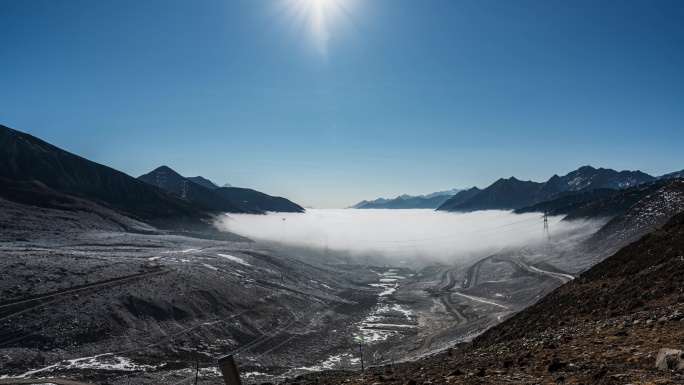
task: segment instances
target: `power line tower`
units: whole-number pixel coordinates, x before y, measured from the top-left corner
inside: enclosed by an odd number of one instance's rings
[[[543,236],[544,240],[546,240],[550,239],[548,223],[547,213],[544,213],[543,220],[544,227],[543,230]]]
[[[182,196],[183,198],[187,198],[188,186],[187,180],[185,179],[183,179],[182,182]]]
[[[166,182],[166,175],[165,171],[159,171],[156,176],[156,184],[158,187],[165,188]]]

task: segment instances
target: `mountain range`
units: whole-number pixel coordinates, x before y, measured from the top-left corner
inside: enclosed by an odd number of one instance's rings
[[[2,196],[15,202],[31,205],[57,205],[64,210],[64,202],[77,202],[82,209],[94,210],[113,217],[120,215],[162,229],[197,232],[224,237],[229,233],[220,233],[212,225],[215,216],[223,212],[242,213],[262,213],[267,210],[285,208],[296,211],[304,211],[301,207],[282,198],[272,197],[252,190],[227,188],[219,188],[214,191],[181,176],[169,168],[161,168],[166,179],[163,188],[158,186],[156,175],[150,184],[114,169],[91,161],[63,150],[28,134],[0,125],[0,180],[3,186]],[[186,186],[188,194],[182,195],[182,185]],[[121,219],[114,219],[121,224]]]
[[[370,201],[364,200],[350,207],[350,208],[361,209],[435,209],[440,206],[451,197],[463,190],[459,189],[450,189],[452,190],[439,191],[424,195],[414,196],[404,194],[392,199],[380,198]]]
[[[30,135],[9,128],[5,126],[0,126],[0,175],[4,186],[12,185],[14,189],[14,196],[28,204],[35,204],[53,199],[58,196],[74,197],[87,200],[94,204],[160,228],[167,228],[204,231],[209,229],[208,223],[216,213],[205,207],[184,199],[163,189],[145,183],[114,169],[88,160],[58,148]]]
[[[189,178],[184,177],[167,166],[161,166],[149,173],[139,176],[138,179],[150,184],[160,187],[200,204],[221,212],[230,212],[260,214],[267,211],[278,212],[305,212],[302,207],[282,197],[274,197],[251,189],[231,187],[218,187],[212,182],[200,176]]]
[[[465,200],[457,195],[443,203],[437,210],[461,212],[467,212],[481,210],[515,210],[565,197],[594,191],[594,193],[585,194],[585,197],[601,194],[597,189],[603,189],[602,193],[608,193],[609,189],[614,191],[654,181],[659,178],[637,171],[618,171],[601,168],[596,169],[590,166],[584,166],[563,176],[554,175],[547,181],[543,183],[517,180],[514,176],[507,179],[502,178]],[[677,173],[672,173],[660,178],[666,179],[676,177]],[[575,198],[566,198],[568,205]]]

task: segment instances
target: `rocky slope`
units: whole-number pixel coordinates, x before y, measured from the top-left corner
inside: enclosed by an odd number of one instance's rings
[[[149,173],[139,176],[138,179],[149,184],[165,189],[191,201],[202,205],[219,212],[260,214],[264,212],[257,209],[238,202],[223,198],[215,194],[214,190],[203,186],[189,180],[176,172],[167,166],[161,166]]]
[[[60,149],[32,136],[0,125],[0,178],[15,181],[32,183],[15,185],[14,189],[27,188],[25,192],[17,192],[13,195],[18,198],[23,194],[35,197],[50,190],[49,194],[67,195],[89,200],[96,204],[116,211],[133,219],[167,229],[201,231],[215,231],[210,224],[216,212],[183,199],[162,189],[152,186],[113,169],[88,160]]]
[[[372,384],[377,383],[400,384],[553,384],[682,384],[684,376],[678,371],[655,369],[656,356],[661,348],[682,348],[684,344],[684,226],[684,212],[672,218],[662,228],[647,235],[582,274],[580,278],[562,286],[527,309],[479,336],[473,342],[424,360],[374,368],[365,372],[331,372],[315,374],[317,384]],[[315,376],[302,378],[300,382],[313,381]]]
[[[362,321],[377,302],[380,290],[367,285],[378,280],[375,273],[353,266],[330,267],[246,241],[224,242],[167,234],[122,232],[116,223],[103,221],[79,211],[62,214],[57,210],[47,209],[28,219],[10,207],[0,212],[9,215],[11,228],[3,228],[0,246],[0,383],[6,383],[3,377],[65,377],[98,384],[146,384],[175,383],[167,376],[187,376],[197,360],[204,362],[231,352],[240,354],[242,369],[263,371],[260,364],[277,371],[308,364],[342,346],[355,325]],[[296,355],[291,353],[298,346],[310,346],[306,353]],[[79,226],[93,221],[87,230]]]
[[[162,166],[147,174],[141,175],[138,179],[173,192],[192,201],[222,212],[262,214],[266,211],[281,212],[305,212],[302,207],[282,197],[274,197],[251,189],[231,187],[205,187],[204,183],[212,183],[203,178],[200,180],[201,184],[193,182],[190,178],[186,178],[166,166]]]
[[[606,252],[613,252],[618,248],[622,247],[663,226],[671,216],[684,211],[684,178],[669,181],[664,185],[637,202],[612,219],[584,243],[594,250],[591,252],[597,253],[596,249]]]
[[[668,180],[661,180],[653,182],[647,183],[616,191],[613,193],[584,203],[580,205],[574,210],[570,211],[564,219],[569,221],[579,219],[614,218],[627,210],[632,206],[638,202],[666,186],[671,182]]]

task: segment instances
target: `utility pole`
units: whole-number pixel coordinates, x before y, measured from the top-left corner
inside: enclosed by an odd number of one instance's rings
[[[197,361],[196,372],[195,385],[199,384],[198,383],[199,367],[200,364],[199,361]]]
[[[361,366],[361,370],[364,371],[363,351],[362,350],[363,337],[362,335],[358,335],[355,337],[355,341],[358,342],[359,346],[359,350]]]

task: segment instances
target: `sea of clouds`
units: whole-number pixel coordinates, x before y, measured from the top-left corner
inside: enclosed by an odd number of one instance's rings
[[[305,213],[270,213],[266,215],[230,214],[222,217],[216,224],[219,228],[263,242],[276,243],[287,246],[346,252],[356,256],[365,255],[376,255],[394,259],[415,259],[450,262],[488,255],[499,251],[537,244],[545,241],[542,213],[517,214],[507,211],[480,211],[469,213],[455,213],[427,210],[370,210],[348,209],[310,209]],[[561,221],[562,217],[548,217],[548,223],[552,239],[557,240],[594,232],[597,228],[596,224],[582,221]]]

